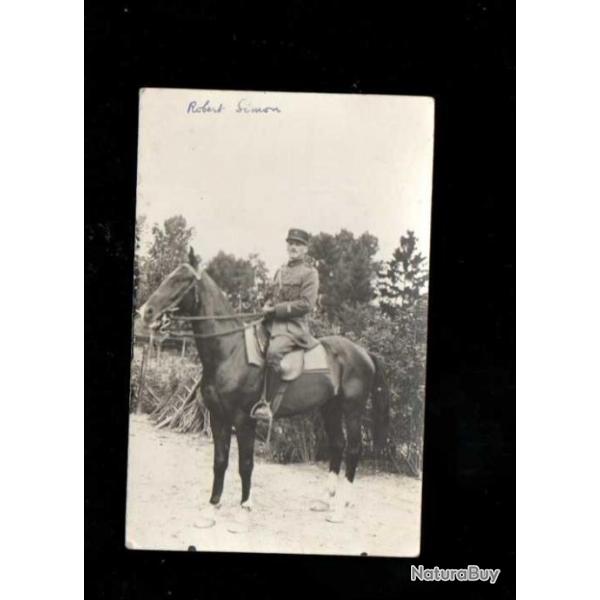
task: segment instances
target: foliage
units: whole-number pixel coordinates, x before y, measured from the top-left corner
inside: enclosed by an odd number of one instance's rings
[[[145,261],[141,254],[141,242],[144,232],[146,224],[146,215],[139,215],[136,220],[135,229],[134,262],[134,282],[133,286],[134,292],[134,304],[137,308],[142,304],[138,302],[138,297],[143,286],[143,281],[145,281]]]
[[[158,402],[157,398],[166,399],[172,396],[176,391],[181,382],[197,374],[201,368],[195,356],[195,351],[190,351],[186,357],[182,359],[179,351],[167,351],[163,350],[158,358],[156,349],[152,347],[147,355],[144,370],[144,390],[141,397],[141,412],[151,413],[157,408]],[[134,409],[138,400],[143,348],[139,345],[135,345],[131,366],[131,377],[132,387],[130,397],[130,410]]]
[[[342,229],[339,233],[332,235],[325,233],[320,233],[311,239],[309,247],[309,253],[317,262],[320,281],[321,306],[330,318],[334,316],[342,303],[354,304],[370,302],[375,296],[374,282],[380,265],[373,259],[378,250],[378,241],[376,237],[366,232],[357,238],[349,231]]]
[[[257,253],[251,253],[248,258],[254,272],[254,290],[253,305],[249,307],[252,310],[257,309],[264,304],[264,299],[271,283],[271,278],[267,267],[263,260],[262,261]]]
[[[207,271],[217,284],[228,296],[233,305],[241,312],[256,310],[265,293],[268,282],[268,273],[265,263],[255,254],[251,254],[248,259],[237,258],[233,255],[220,251],[208,264]]]
[[[428,275],[425,257],[417,249],[417,239],[410,229],[405,236],[401,236],[400,245],[394,252],[391,260],[385,263],[380,273],[378,288],[381,309],[387,316],[393,316],[397,314],[400,306],[413,306],[422,293],[422,289],[426,286]]]
[[[144,277],[140,279],[137,289],[137,298],[138,306],[142,304],[148,297],[160,284],[168,274],[172,272],[177,266],[186,260],[189,242],[194,230],[187,226],[187,221],[182,215],[176,215],[165,220],[161,228],[157,223],[153,225],[152,230],[153,240],[147,255],[143,260]]]
[[[424,325],[418,323],[425,313],[416,311],[411,307],[399,307],[394,318],[383,315],[376,319],[372,318],[371,310],[362,318],[347,322],[345,326],[345,335],[380,356],[383,360],[386,379],[390,387],[391,399],[390,406],[391,440],[401,456],[408,462],[409,470],[418,473],[421,467],[422,429],[426,350],[424,341],[420,341],[416,331]],[[357,322],[366,325],[362,329],[356,326]]]
[[[308,414],[288,419],[282,419],[274,422],[270,446],[269,448],[259,446],[259,451],[272,460],[281,463],[308,463],[327,458],[327,440],[321,416],[317,410]],[[265,422],[259,422],[257,429],[258,440],[265,441],[267,433],[267,426]]]
[[[179,349],[162,349],[159,357],[155,349],[145,349],[146,355],[144,370],[144,385],[140,398],[140,388],[142,358],[144,347],[135,346],[131,367],[132,371],[130,401],[130,412],[135,412],[139,400],[141,412],[148,414],[156,426],[160,428],[166,427],[179,432],[199,432],[209,433],[209,421],[208,412],[202,401],[201,393],[198,389],[194,395],[190,395],[190,387],[201,375],[202,367],[192,347],[183,358]]]

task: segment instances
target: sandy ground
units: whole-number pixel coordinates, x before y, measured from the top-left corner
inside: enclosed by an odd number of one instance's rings
[[[389,474],[365,475],[358,472],[353,491],[353,502],[347,509],[345,523],[330,523],[325,520],[327,513],[309,511],[310,502],[322,497],[327,475],[326,465],[278,465],[256,459],[253,477],[253,509],[246,533],[231,533],[228,529],[240,520],[240,483],[237,471],[237,446],[233,435],[229,468],[226,475],[222,504],[214,526],[207,529],[198,527],[202,507],[207,507],[212,481],[212,443],[204,437],[155,429],[145,416],[131,416],[130,428],[126,543],[129,548],[146,549],[187,550],[192,545],[199,551],[331,554],[394,556],[415,556],[419,554],[421,482],[411,478]]]

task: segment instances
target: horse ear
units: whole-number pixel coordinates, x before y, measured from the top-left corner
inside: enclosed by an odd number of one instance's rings
[[[198,267],[198,260],[195,254],[193,247],[190,246],[188,254],[188,261],[191,266],[195,269],[199,268]]]

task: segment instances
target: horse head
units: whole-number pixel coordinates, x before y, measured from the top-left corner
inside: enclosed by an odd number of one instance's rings
[[[155,330],[166,326],[168,318],[168,313],[178,310],[183,314],[191,314],[196,302],[195,285],[202,275],[198,270],[198,261],[192,248],[190,248],[188,262],[181,264],[169,274],[141,307],[138,311],[141,317],[143,324]]]

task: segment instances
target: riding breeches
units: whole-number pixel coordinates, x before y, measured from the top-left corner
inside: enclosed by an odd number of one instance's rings
[[[270,339],[268,346],[266,358],[267,365],[277,372],[280,372],[280,365],[281,361],[285,355],[298,347],[294,340],[287,336],[283,335],[279,335]]]

